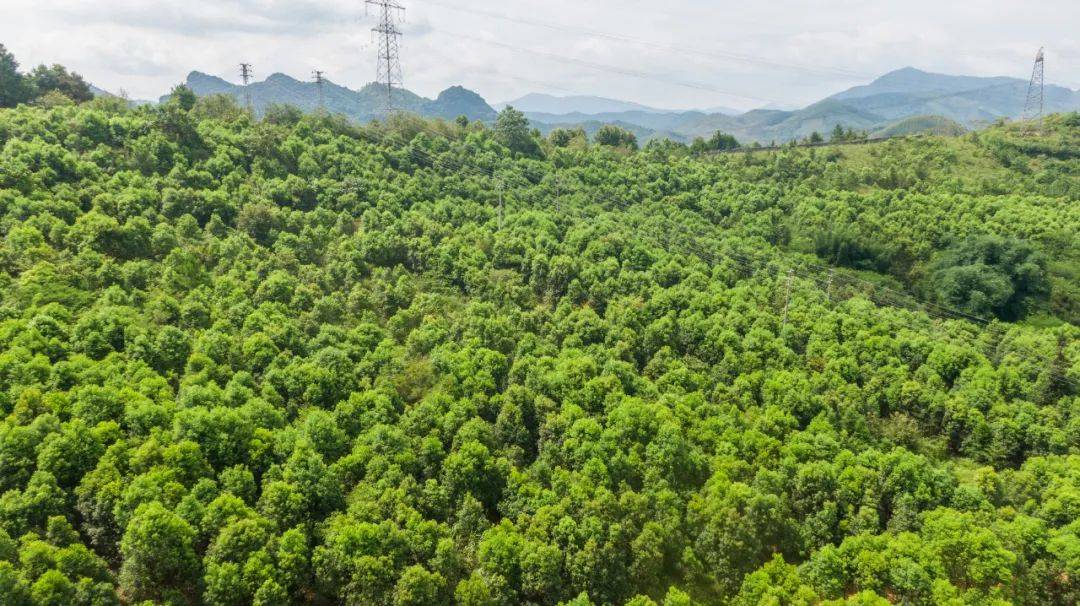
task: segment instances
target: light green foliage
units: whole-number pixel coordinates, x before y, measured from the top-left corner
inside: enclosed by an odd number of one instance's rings
[[[1051,117],[1044,136],[1027,140],[1007,126],[957,140],[898,141],[849,151],[789,149],[709,157],[672,143],[637,150],[618,132],[598,144],[571,130],[540,140],[519,113],[507,109],[492,128],[476,122],[430,123],[401,116],[367,127],[278,107],[258,121],[224,98],[197,100],[180,89],[161,107],[132,109],[106,101],[0,110],[0,604],[539,604],[1075,604],[1080,596],[1080,351],[1076,326],[1076,231],[1076,117]],[[900,290],[1001,319],[987,326],[889,306]]]
[[[151,599],[179,599],[183,601],[193,601],[200,576],[200,567],[194,548],[195,533],[183,519],[168,510],[157,500],[137,511],[125,530],[120,547],[123,562],[119,576],[120,585],[125,595],[134,600]]]

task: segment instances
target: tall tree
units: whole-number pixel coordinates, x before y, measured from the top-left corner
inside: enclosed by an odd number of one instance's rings
[[[1021,317],[1034,305],[1045,300],[1049,293],[1046,257],[1026,241],[995,236],[974,236],[963,239],[937,256],[931,268],[929,279],[932,294],[944,304],[960,308],[966,312],[977,315],[993,314],[1004,319],[1015,319]]]
[[[634,134],[622,128],[612,125],[605,125],[600,127],[594,136],[596,144],[633,150],[637,149],[637,140]]]
[[[69,72],[63,65],[55,64],[50,67],[43,65],[37,67],[27,76],[39,96],[52,91],[56,91],[77,102],[82,102],[92,100],[94,96],[89,86],[81,76],[74,72]]]
[[[539,145],[530,133],[529,122],[523,113],[508,105],[498,116],[495,125],[495,134],[498,141],[512,151],[527,156],[534,156],[539,155],[540,149]]]
[[[194,532],[187,522],[157,502],[153,502],[139,510],[128,526],[121,542],[123,560],[119,580],[126,596],[133,601],[150,600],[169,600],[194,601],[199,575],[199,560],[193,548]]]
[[[721,151],[737,149],[740,147],[739,141],[733,136],[717,130],[708,140],[700,137],[696,138],[691,145],[691,151],[694,153],[699,153],[711,151]]]
[[[20,103],[28,101],[32,94],[33,88],[24,76],[18,72],[19,65],[15,57],[0,43],[0,107],[14,107]]]

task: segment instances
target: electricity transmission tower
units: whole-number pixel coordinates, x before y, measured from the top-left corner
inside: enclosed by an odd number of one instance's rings
[[[1036,56],[1032,75],[1029,86],[1024,110],[1022,118],[1028,124],[1028,128],[1033,125],[1037,125],[1039,131],[1043,127],[1044,109],[1044,49],[1040,48]]]
[[[401,31],[397,28],[397,17],[404,11],[404,7],[393,0],[365,0],[366,5],[376,7],[379,11],[379,24],[371,30],[379,35],[378,52],[377,83],[386,89],[385,109],[388,114],[394,110],[393,93],[394,87],[402,88],[402,75],[399,57]]]
[[[318,70],[313,70],[313,79],[317,86],[319,98],[319,104],[321,109],[325,109],[324,78],[324,71]]]
[[[251,63],[240,63],[240,73],[243,85],[245,89],[245,105],[250,112],[254,113],[253,101],[248,86],[253,76],[253,68]]]

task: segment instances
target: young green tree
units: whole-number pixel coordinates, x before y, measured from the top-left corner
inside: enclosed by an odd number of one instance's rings
[[[227,102],[179,94],[158,108],[136,108],[110,101],[77,105],[53,90],[63,107],[40,103],[0,109],[0,604],[476,604],[1005,604],[1073,605],[1080,601],[1080,415],[1076,414],[1077,301],[1068,268],[1079,259],[1074,192],[1080,119],[1048,115],[1042,136],[1022,135],[1007,123],[959,140],[931,137],[869,145],[855,153],[786,147],[697,159],[685,145],[653,141],[641,152],[552,137],[532,156],[502,144],[521,136],[539,144],[523,117],[505,114],[502,135],[482,123],[460,125],[398,117],[372,128],[290,109],[256,121]],[[981,323],[910,301],[909,294],[939,305],[1005,292],[1039,293],[1028,278],[1044,273],[1046,291],[1021,306],[1057,314],[1060,321]],[[802,262],[810,251],[834,269]]]
[[[494,130],[496,138],[499,142],[513,152],[526,156],[536,156],[540,154],[540,149],[539,145],[530,132],[528,120],[523,113],[509,106],[500,112],[496,119]]]
[[[194,549],[195,532],[188,523],[158,502],[153,502],[139,509],[125,530],[121,545],[122,562],[119,576],[120,586],[131,601],[152,600],[178,600],[184,603],[195,603],[200,583],[200,561]]]
[[[194,92],[186,84],[182,83],[172,88],[169,97],[169,102],[175,105],[185,111],[189,111],[193,109],[197,103],[198,99]]]

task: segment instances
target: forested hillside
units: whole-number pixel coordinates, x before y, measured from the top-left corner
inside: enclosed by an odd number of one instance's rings
[[[495,125],[397,118],[388,125],[356,126],[339,118],[276,107],[256,122],[227,97],[196,98],[182,88],[162,107],[128,108],[120,99],[0,111],[0,604],[374,604],[379,605],[648,604],[1074,604],[1080,601],[1080,181],[1080,115],[1052,116],[1041,135],[1006,126],[957,139],[929,138],[872,145],[709,156],[670,142],[636,148],[631,135],[608,130],[597,143],[564,129],[538,140],[520,114],[505,110]]]

